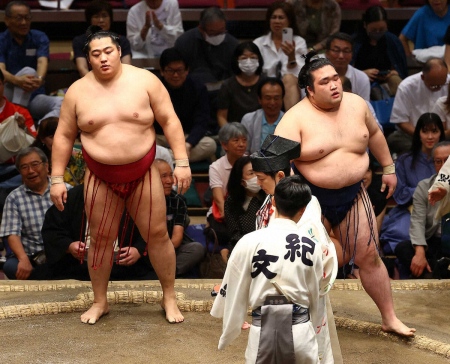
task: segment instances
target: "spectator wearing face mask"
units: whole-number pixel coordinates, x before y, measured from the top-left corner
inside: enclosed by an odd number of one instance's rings
[[[175,42],[175,48],[180,51],[183,57],[190,66],[190,72],[192,77],[205,84],[217,83],[226,79],[232,75],[231,66],[231,62],[234,49],[238,44],[238,40],[227,32],[225,15],[218,7],[211,7],[202,11],[200,18],[199,26],[189,30],[182,34]]]
[[[238,45],[234,52],[231,64],[232,71],[235,75],[224,81],[219,92],[218,99],[217,120],[220,128],[228,122],[241,122],[242,117],[247,113],[255,111],[259,108],[257,89],[258,83],[263,67],[263,58],[257,46],[252,42],[245,42]]]
[[[230,252],[241,238],[246,234],[255,230],[255,219],[256,213],[262,205],[266,196],[257,182],[257,178],[253,171],[251,162],[249,156],[243,156],[236,161],[231,171],[228,183],[228,195],[225,202],[225,217],[227,225],[231,235],[230,242]]]

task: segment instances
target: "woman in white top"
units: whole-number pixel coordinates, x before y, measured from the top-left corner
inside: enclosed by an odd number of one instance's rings
[[[266,15],[266,20],[269,30],[267,34],[254,40],[254,42],[260,50],[264,61],[263,71],[266,76],[273,77],[281,77],[285,86],[286,92],[284,99],[285,111],[294,105],[300,100],[300,91],[297,84],[297,76],[304,63],[302,55],[307,53],[307,48],[305,40],[299,36],[296,24],[294,11],[291,4],[281,1],[276,1],[269,6]],[[293,32],[293,42],[283,41],[283,28],[292,28]]]

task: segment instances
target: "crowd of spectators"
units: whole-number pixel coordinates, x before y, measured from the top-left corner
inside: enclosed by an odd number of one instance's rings
[[[207,161],[211,203],[206,219],[207,225],[215,230],[225,262],[239,238],[255,229],[256,214],[272,191],[257,180],[248,156],[259,150],[267,135],[272,134],[284,114],[303,97],[298,86],[298,74],[304,63],[304,55],[311,50],[330,60],[348,91],[363,97],[376,119],[373,105],[387,96],[393,100],[388,139],[390,151],[397,160],[398,187],[392,201],[396,206],[386,214],[386,201],[378,194],[377,165],[371,164],[364,182],[375,208],[384,254],[398,256],[402,278],[424,276],[424,271],[431,271],[434,264],[426,265],[423,256],[424,239],[438,241],[440,236],[435,221],[424,220],[434,208],[424,206],[424,188],[432,183],[448,145],[439,143],[450,137],[450,75],[445,59],[446,45],[450,43],[450,17],[447,0],[428,2],[417,11],[398,36],[390,32],[386,10],[379,4],[365,8],[360,25],[354,34],[341,33],[341,8],[336,0],[277,0],[268,6],[266,14],[266,32],[253,40],[240,41],[227,31],[228,22],[223,11],[216,6],[202,10],[196,27],[184,30],[178,2],[174,0],[140,0],[128,10],[125,35],[118,35],[122,62],[131,64],[133,59],[158,58],[160,80],[167,90],[185,132],[187,150],[190,163]],[[61,213],[52,207],[48,194],[48,177],[51,172],[52,141],[58,124],[62,97],[45,94],[44,84],[48,69],[50,40],[46,34],[32,28],[32,12],[27,2],[13,1],[7,4],[5,11],[6,30],[0,34],[0,123],[12,118],[22,132],[35,139],[31,145],[0,164],[0,206],[5,205],[0,228],[0,237],[8,248],[4,271],[9,279],[88,279],[85,255],[88,250],[88,241],[79,241],[84,207],[82,190],[84,166],[80,143],[75,146],[63,180],[74,188],[69,192],[68,208]],[[185,199],[173,191],[172,158],[166,140],[156,119],[155,125],[159,157],[157,163],[166,196],[168,229],[177,255],[177,276],[182,277],[194,272],[205,255],[205,247],[186,235],[185,229],[189,224]],[[117,241],[112,278],[117,279],[152,279],[154,274],[150,265],[143,262],[145,248],[138,233],[128,238],[129,244]],[[86,22],[107,31],[114,31],[113,8],[107,0],[94,0],[85,7]],[[91,70],[85,54],[86,34],[73,38],[73,58],[81,78]],[[423,71],[412,75],[406,61],[417,50],[428,50],[434,55],[436,47],[440,47],[437,54],[423,61]],[[133,222],[124,216],[123,231],[133,230]],[[423,209],[414,213],[414,204],[422,204]],[[30,218],[31,209],[39,216]],[[122,261],[133,262],[125,267]],[[423,235],[418,243],[418,233]]]

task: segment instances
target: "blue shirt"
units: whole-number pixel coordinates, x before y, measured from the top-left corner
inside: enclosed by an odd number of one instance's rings
[[[269,133],[270,134],[274,134],[276,128],[283,115],[283,112],[280,112],[278,118],[273,124],[269,124],[266,119],[265,114],[263,111],[262,125],[261,134],[261,146]]]
[[[23,43],[19,45],[8,30],[7,30],[0,34],[0,63],[5,63],[7,71],[14,75],[25,67],[30,67],[36,70],[38,57],[49,57],[49,39],[45,33],[37,30],[30,30]],[[45,89],[42,85],[35,93],[45,93]]]
[[[403,29],[401,33],[407,38],[413,42],[415,49],[422,49],[445,44],[444,43],[444,38],[447,28],[450,24],[450,12],[449,10],[443,18],[437,16],[429,5],[425,5],[416,11],[413,16]]]

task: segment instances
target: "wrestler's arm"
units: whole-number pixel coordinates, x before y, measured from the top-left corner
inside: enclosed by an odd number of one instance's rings
[[[294,107],[284,114],[284,115],[277,126],[274,132],[274,135],[278,135],[287,139],[293,140],[294,141],[301,142],[301,131],[293,112],[292,109],[296,109]]]
[[[184,159],[188,160],[188,155],[186,149],[185,136],[180,122],[175,112],[169,95],[165,87],[157,77],[148,72],[147,72],[150,79],[148,85],[148,93],[151,107],[154,113],[155,118],[160,125],[174,155],[175,161]],[[178,186],[178,193],[183,193],[187,191],[190,185],[191,179],[191,172],[189,167],[178,167],[176,165],[173,173],[174,181]]]
[[[71,154],[72,152],[74,142],[78,133],[78,129],[76,117],[75,104],[75,99],[77,94],[76,89],[69,88],[62,103],[58,125],[54,136],[52,150],[52,176],[63,176]],[[64,208],[63,203],[65,203],[67,199],[67,189],[64,183],[60,183],[56,184],[52,184],[50,192],[52,200],[57,208],[62,212]]]
[[[362,104],[365,109],[365,122],[369,132],[369,141],[368,145],[370,150],[377,160],[382,167],[390,166],[394,163],[391,156],[386,140],[381,130],[372,115],[368,108],[365,102]],[[383,172],[382,181],[381,192],[384,192],[386,185],[389,189],[386,199],[390,198],[393,194],[397,184],[397,179],[395,173],[389,174],[384,174]]]

